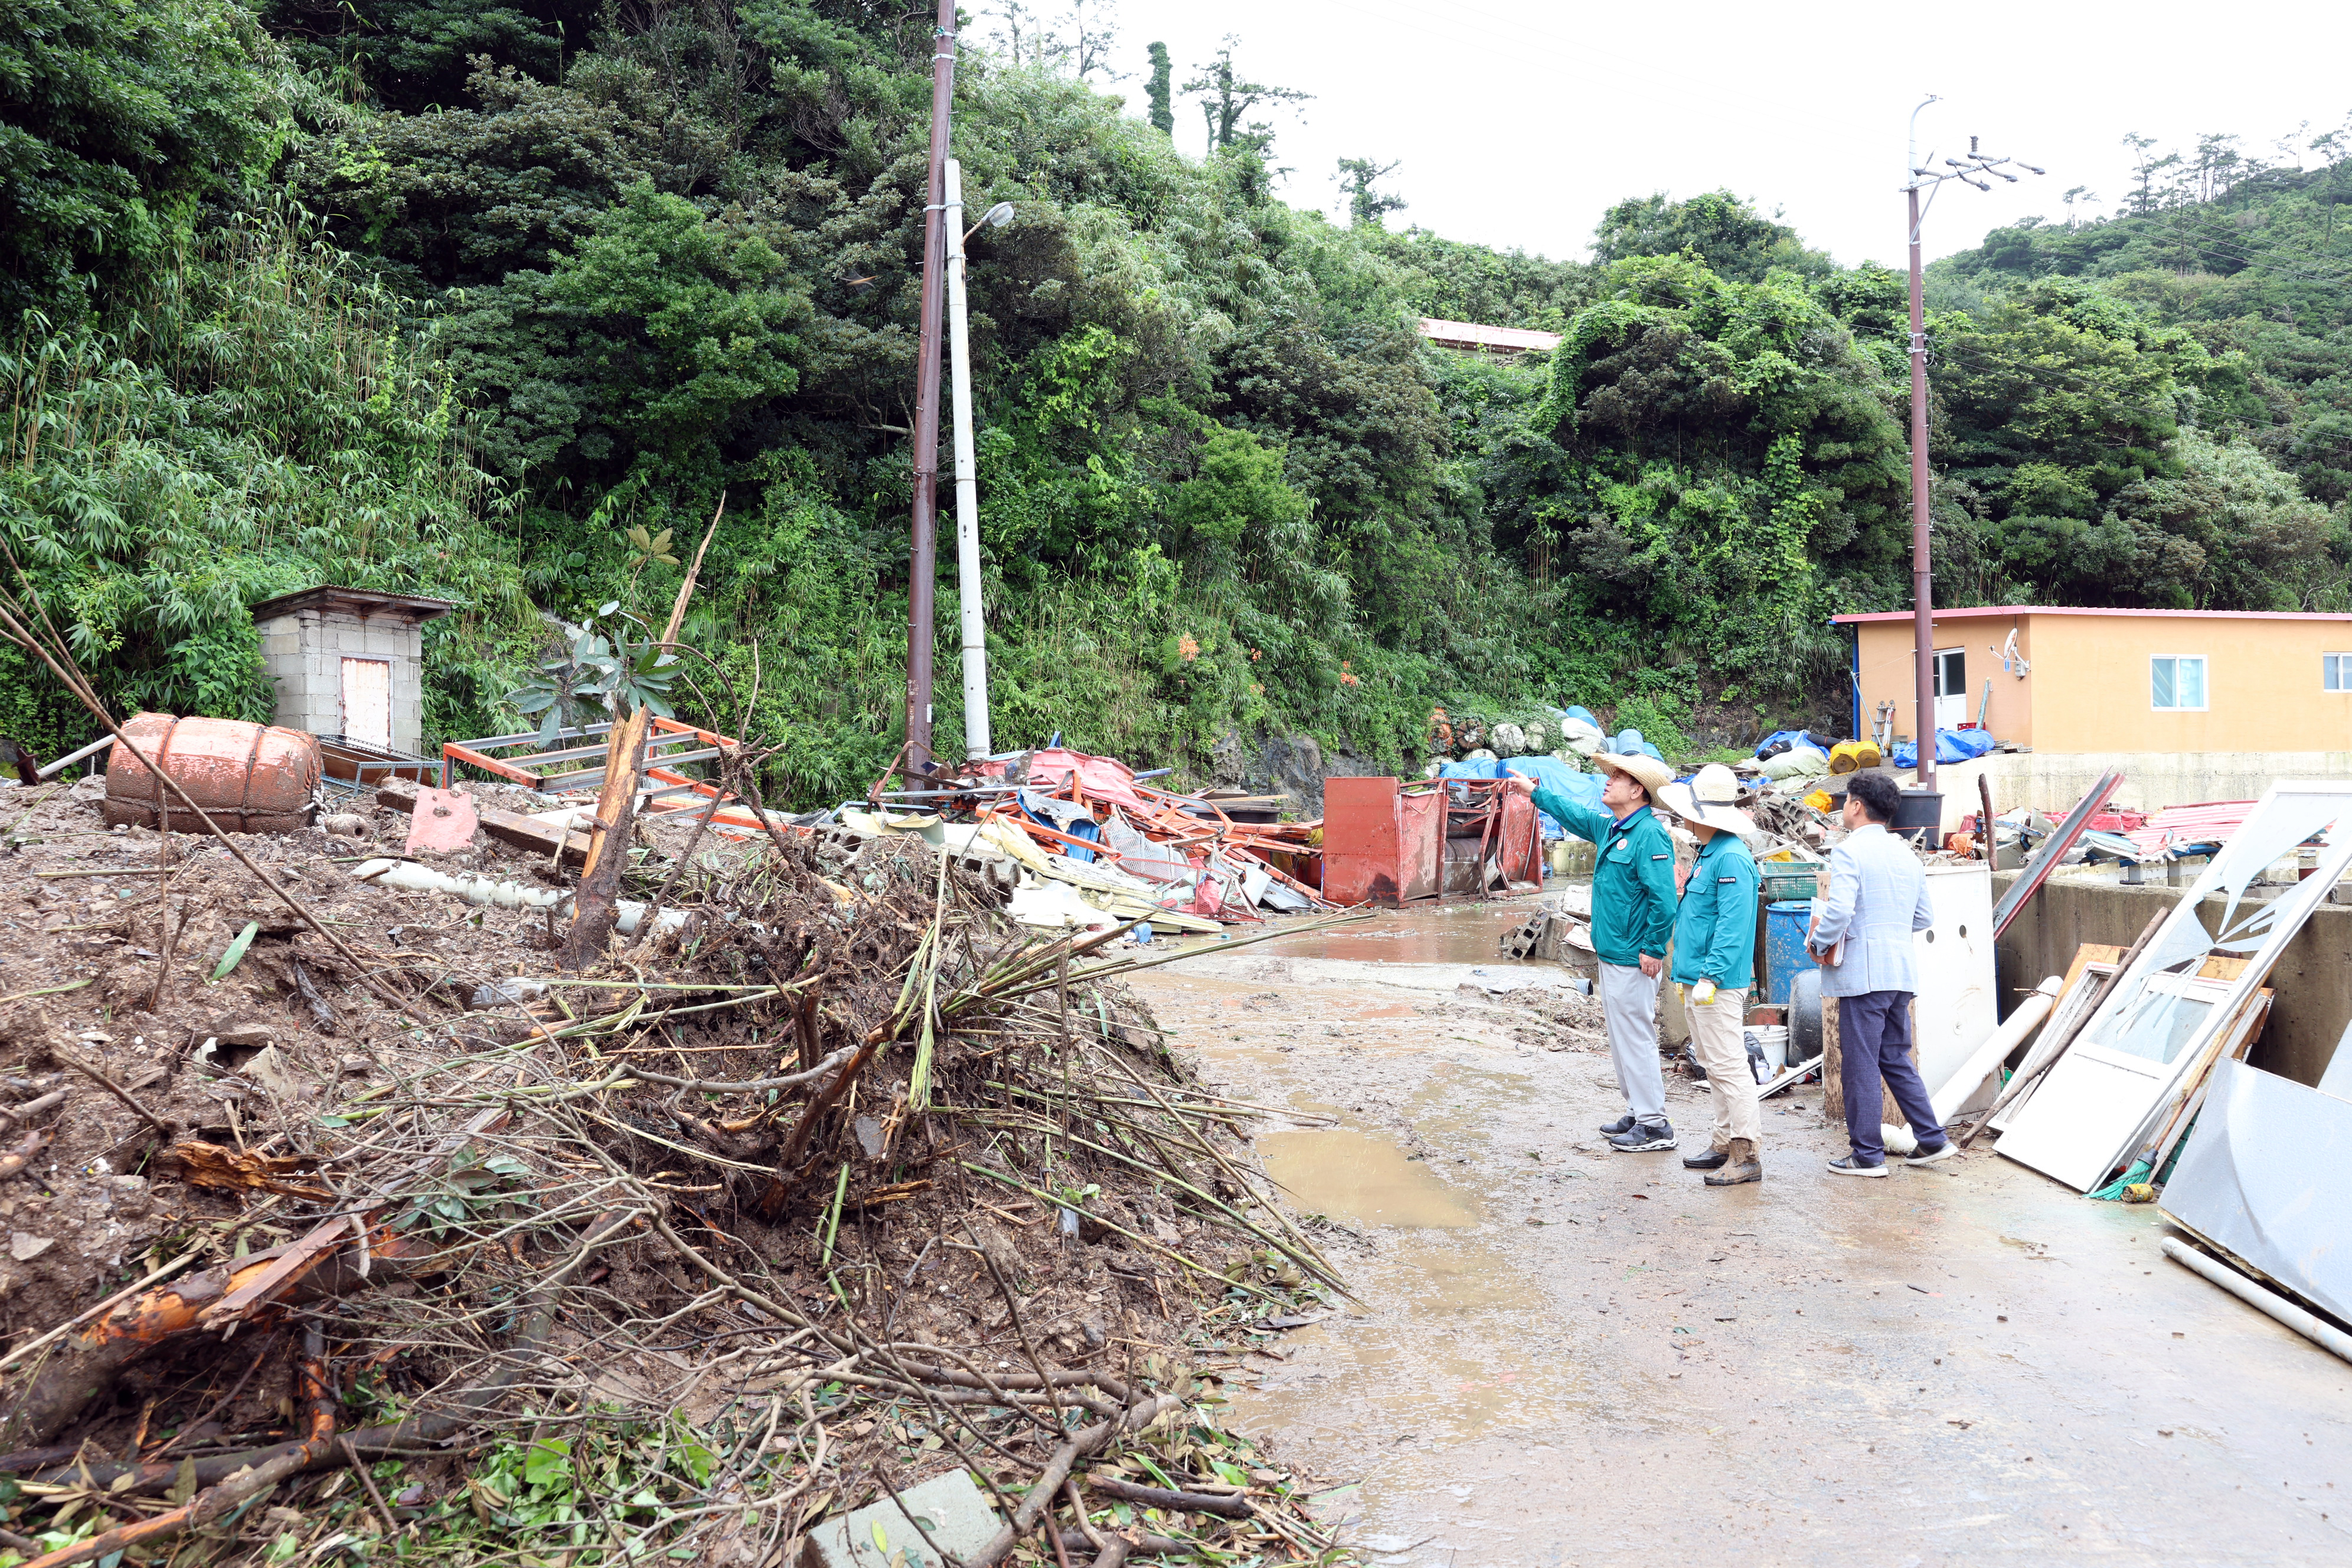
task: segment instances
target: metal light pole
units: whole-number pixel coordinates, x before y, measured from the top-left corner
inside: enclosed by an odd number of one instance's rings
[[[969,231],[964,227],[960,162],[947,160],[944,210],[946,216],[948,315],[956,494],[959,590],[966,758],[978,761],[991,752],[990,722],[968,335],[965,240],[982,225],[1000,226],[1014,215],[1011,203],[992,205]]]
[[[1980,155],[1972,136],[1969,159],[1944,159],[1951,173],[1933,174],[1916,154],[1916,121],[1921,110],[1940,99],[1929,94],[1911,114],[1906,163],[1907,173],[1910,362],[1911,373],[1911,458],[1913,500],[1913,572],[1915,600],[1915,743],[1917,753],[1916,781],[1922,789],[1934,789],[1937,732],[1935,721],[1931,514],[1931,479],[1928,459],[1927,343],[1924,328],[1921,190],[1929,191],[1929,204],[1943,181],[1955,178],[1986,192],[1991,188],[1981,176],[1995,176],[2013,184],[2018,178],[1999,167],[2013,160]],[[2019,162],[2017,166],[2042,175],[2043,169]]]
[[[918,404],[913,434],[913,493],[910,538],[906,770],[926,777],[932,773],[932,654],[936,566],[936,515],[943,279],[944,180],[950,141],[950,111],[956,56],[955,0],[939,0],[935,35],[933,94],[918,362]]]

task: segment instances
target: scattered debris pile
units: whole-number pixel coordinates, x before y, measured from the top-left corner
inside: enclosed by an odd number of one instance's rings
[[[1117,976],[1158,961],[1112,930],[1037,936],[1007,919],[1005,885],[916,834],[767,836],[716,852],[678,823],[646,827],[622,877],[622,936],[585,972],[557,973],[558,857],[492,839],[406,861],[353,852],[407,826],[390,807],[327,831],[201,837],[101,822],[96,791],[0,791],[0,1442],[5,1562],[353,1560],[388,1548],[565,1563],[844,1562],[834,1522],[961,1470],[985,1488],[986,1540],[927,1542],[919,1509],[873,1561],[1121,1560],[1128,1552],[1287,1560],[1328,1553],[1297,1479],[1213,1424],[1200,1355],[1340,1289],[1323,1254],[1266,1197],[1241,1142],[1255,1108],[1208,1092],[1171,1052]]]

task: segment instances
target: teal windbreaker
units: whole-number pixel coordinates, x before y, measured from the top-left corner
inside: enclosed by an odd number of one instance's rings
[[[1664,959],[1674,929],[1676,905],[1673,842],[1648,805],[1638,807],[1621,822],[1611,819],[1605,810],[1590,807],[1540,785],[1534,792],[1535,804],[1570,833],[1597,845],[1591,935],[1597,954],[1603,963],[1632,967],[1644,955]]]
[[[1675,917],[1672,981],[1690,985],[1709,978],[1724,990],[1746,990],[1752,984],[1759,873],[1750,850],[1736,833],[1718,832],[1700,849]]]

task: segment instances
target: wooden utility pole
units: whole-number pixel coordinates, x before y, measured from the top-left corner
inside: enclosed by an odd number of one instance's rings
[[[956,46],[954,0],[939,0],[934,36],[932,112],[920,304],[917,410],[913,434],[913,494],[911,523],[908,678],[906,716],[908,773],[927,775],[932,772],[933,626],[935,602],[937,505],[942,351],[945,169],[949,153]]]

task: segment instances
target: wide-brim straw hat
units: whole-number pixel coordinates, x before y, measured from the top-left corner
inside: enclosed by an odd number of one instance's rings
[[[1619,754],[1603,752],[1596,753],[1591,761],[1604,770],[1624,773],[1643,785],[1654,801],[1658,798],[1662,790],[1673,782],[1674,773],[1664,763],[1643,754]]]
[[[1752,817],[1735,805],[1741,793],[1738,781],[1729,769],[1710,763],[1686,783],[1670,783],[1655,794],[1660,805],[1685,820],[1746,837],[1759,832]]]

